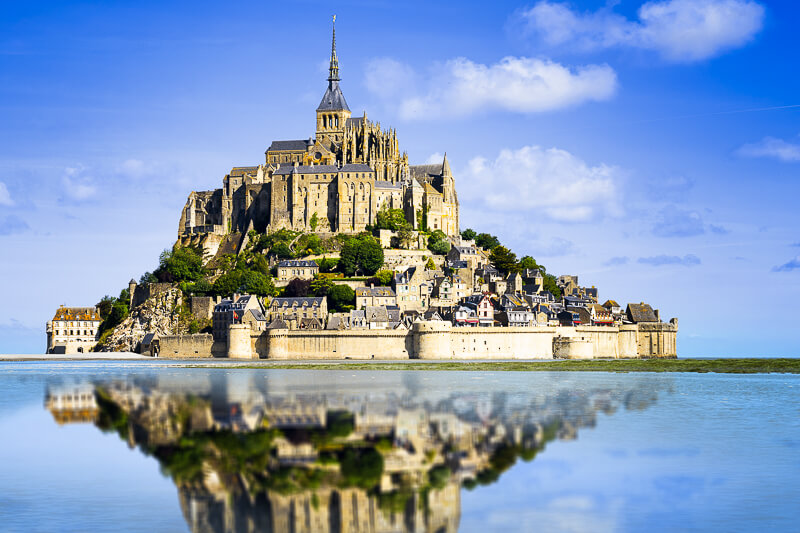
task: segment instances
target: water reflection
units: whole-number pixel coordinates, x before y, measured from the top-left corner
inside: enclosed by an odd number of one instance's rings
[[[489,392],[480,382],[443,386],[416,373],[398,372],[355,383],[357,376],[319,383],[306,373],[255,374],[219,371],[196,376],[140,376],[49,388],[44,402],[58,424],[89,422],[104,432],[116,433],[121,439],[159,461],[163,473],[175,482],[186,523],[193,532],[308,531],[352,532],[457,531],[459,523],[461,490],[494,483],[519,460],[532,461],[554,439],[576,439],[580,428],[595,426],[599,412],[611,414],[620,408],[643,409],[655,403],[659,392],[651,381],[590,388],[567,382],[529,391],[524,382],[503,392]]]

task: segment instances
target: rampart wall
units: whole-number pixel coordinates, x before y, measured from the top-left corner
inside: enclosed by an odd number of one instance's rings
[[[320,359],[430,359],[437,360],[458,359],[570,359],[676,357],[677,324],[644,324],[609,327],[594,326],[560,327],[456,328],[444,321],[416,322],[411,330],[342,330],[302,331],[281,329],[253,332],[243,325],[232,325],[226,342],[214,342],[209,334],[161,337],[159,354],[163,357],[227,357],[239,359],[313,360]]]

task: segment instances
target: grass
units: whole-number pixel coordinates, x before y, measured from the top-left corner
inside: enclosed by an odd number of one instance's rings
[[[568,360],[546,361],[492,362],[418,362],[398,363],[392,362],[364,363],[356,362],[314,363],[274,362],[266,360],[262,363],[237,364],[236,368],[259,368],[321,370],[416,370],[447,371],[585,371],[618,372],[675,372],[748,374],[757,373],[800,373],[800,358],[776,358],[770,359],[740,358],[738,359],[676,359]],[[199,366],[219,367],[219,364]]]

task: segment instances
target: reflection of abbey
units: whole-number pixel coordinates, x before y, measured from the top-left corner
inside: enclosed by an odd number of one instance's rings
[[[200,235],[225,235],[233,232],[244,233],[252,229],[263,233],[285,228],[301,231],[358,232],[375,222],[377,213],[382,208],[403,210],[408,221],[416,228],[425,216],[424,225],[432,230],[440,229],[451,237],[459,233],[459,209],[454,180],[445,155],[441,164],[409,166],[407,153],[401,152],[395,129],[383,130],[380,124],[368,120],[366,112],[361,117],[353,117],[339,85],[339,70],[334,31],[327,89],[316,111],[316,130],[314,139],[273,141],[267,150],[265,163],[258,166],[236,167],[225,177],[221,189],[191,193],[181,216],[179,234],[183,236]]]
[[[483,382],[456,383],[443,372],[427,379],[416,373],[385,373],[373,380],[319,382],[303,372],[283,375],[242,372],[210,372],[169,376],[159,373],[95,382],[90,415],[74,418],[73,394],[93,391],[88,385],[48,389],[46,405],[58,423],[92,421],[99,429],[116,432],[127,444],[156,459],[178,489],[180,505],[190,530],[195,533],[274,532],[455,533],[461,526],[470,531],[470,515],[461,523],[461,487],[503,490],[492,485],[521,461],[534,461],[552,441],[577,439],[580,429],[597,425],[600,413],[610,415],[621,409],[641,410],[655,403],[664,386],[636,376],[614,385],[574,387],[571,381],[507,382],[504,390],[487,390]],[[347,456],[354,453],[374,461],[350,462]]]

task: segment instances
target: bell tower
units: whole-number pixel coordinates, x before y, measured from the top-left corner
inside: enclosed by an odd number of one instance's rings
[[[346,121],[351,116],[351,112],[347,104],[339,85],[340,80],[338,59],[336,51],[335,26],[336,15],[333,15],[333,27],[332,46],[329,70],[328,87],[319,106],[316,111],[317,124],[316,131],[316,137],[317,141],[329,148],[338,147],[343,140]]]

